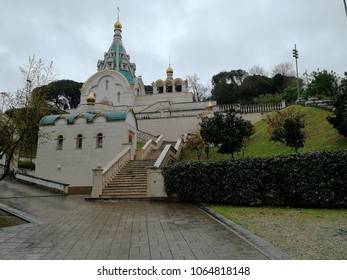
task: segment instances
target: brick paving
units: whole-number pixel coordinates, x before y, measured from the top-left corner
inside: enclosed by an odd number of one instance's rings
[[[0,182],[0,203],[19,210],[28,215],[32,222],[24,225],[0,229],[0,259],[17,259],[82,260],[86,259],[97,260],[151,260],[188,259],[192,260],[241,259],[247,260],[254,259],[268,259],[265,255],[193,204],[170,202],[140,201],[108,201],[86,202],[83,196],[63,196],[17,183],[7,182]]]

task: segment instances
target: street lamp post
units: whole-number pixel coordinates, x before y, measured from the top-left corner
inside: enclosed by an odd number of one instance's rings
[[[298,66],[298,56],[299,58],[298,52],[296,48],[296,44],[294,45],[293,54],[294,59],[295,57],[296,65],[296,70],[297,82],[297,86],[298,98],[300,95],[300,86],[299,81]]]

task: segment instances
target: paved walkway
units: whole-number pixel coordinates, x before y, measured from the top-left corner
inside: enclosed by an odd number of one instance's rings
[[[268,259],[265,255],[193,204],[167,202],[135,201],[86,202],[83,196],[63,196],[17,183],[5,182],[0,182],[0,203],[4,207],[8,206],[23,212],[32,223],[13,227],[0,229],[0,259],[104,259],[139,259],[143,260],[150,259],[247,259]]]

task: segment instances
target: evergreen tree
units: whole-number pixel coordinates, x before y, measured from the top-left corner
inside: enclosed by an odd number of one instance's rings
[[[241,151],[246,141],[245,140],[250,137],[254,131],[251,126],[250,122],[245,120],[240,117],[237,117],[235,111],[230,110],[225,114],[215,113],[214,117],[209,119],[205,119],[201,124],[201,135],[205,142],[213,145],[219,147],[218,153],[231,154],[234,158],[234,154]]]
[[[341,80],[340,89],[340,94],[337,95],[336,100],[334,104],[334,115],[336,116],[328,116],[327,119],[339,133],[339,134],[344,136],[347,137],[347,72],[344,72],[345,76],[346,77]]]
[[[298,150],[298,148],[304,147],[305,139],[306,138],[304,132],[301,130],[304,128],[304,124],[300,119],[296,118],[292,119],[286,119],[284,123],[283,130],[283,136],[285,144],[290,147],[295,149],[296,154]]]

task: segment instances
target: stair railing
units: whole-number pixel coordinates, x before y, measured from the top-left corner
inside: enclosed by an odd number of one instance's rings
[[[164,148],[154,165],[154,168],[160,168],[160,169],[173,162],[177,160],[178,160],[179,157],[183,148],[182,139],[178,139],[174,147],[170,144],[167,144]]]
[[[164,186],[164,179],[162,175],[162,169],[166,166],[170,164],[179,159],[183,146],[182,139],[178,139],[174,147],[170,144],[166,145],[152,168],[147,168],[147,196],[153,198],[162,198],[167,197]]]
[[[151,139],[147,141],[145,145],[140,149],[136,151],[136,159],[138,160],[142,160],[146,158],[147,156],[152,150],[160,148],[163,142],[163,135],[161,135],[155,140]]]
[[[99,197],[102,193],[103,188],[104,188],[116,174],[120,172],[120,171],[131,159],[131,147],[127,147],[112,160],[102,168],[93,169],[93,183],[92,187],[91,198],[99,198]]]

